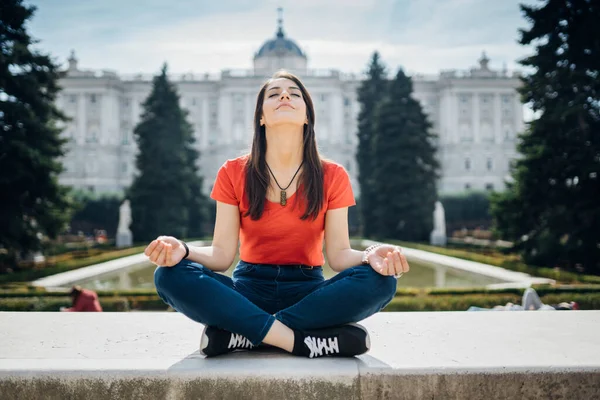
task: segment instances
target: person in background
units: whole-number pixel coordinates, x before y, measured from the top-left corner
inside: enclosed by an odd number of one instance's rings
[[[72,307],[67,308],[61,307],[60,311],[67,312],[101,312],[103,311],[98,299],[96,292],[88,289],[84,289],[79,286],[73,286],[69,296],[72,298]]]
[[[505,306],[499,305],[495,306],[491,309],[472,306],[466,311],[524,311],[537,310],[541,311],[558,310],[579,310],[579,304],[573,301],[550,305],[543,303],[536,291],[532,288],[527,288],[523,295],[521,305],[511,303],[507,303]]]

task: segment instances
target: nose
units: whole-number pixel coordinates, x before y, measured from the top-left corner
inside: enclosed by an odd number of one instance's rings
[[[284,100],[285,99],[290,100],[290,95],[287,90],[284,89],[281,93],[280,96],[280,100]]]

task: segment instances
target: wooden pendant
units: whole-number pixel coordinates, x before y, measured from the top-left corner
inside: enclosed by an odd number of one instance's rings
[[[285,191],[283,189],[280,193],[280,202],[281,206],[285,206],[287,203],[287,196]]]

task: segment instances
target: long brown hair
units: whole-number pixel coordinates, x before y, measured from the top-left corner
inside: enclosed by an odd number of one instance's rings
[[[305,220],[310,217],[315,220],[323,206],[323,179],[324,175],[322,161],[317,148],[314,129],[315,117],[313,102],[305,87],[298,77],[286,71],[278,71],[262,86],[257,96],[256,107],[254,117],[254,135],[251,149],[246,166],[246,190],[249,202],[249,209],[245,216],[250,215],[251,219],[256,220],[260,219],[263,213],[266,200],[266,195],[271,179],[266,164],[266,151],[267,147],[265,127],[259,123],[263,113],[263,105],[265,93],[268,86],[274,79],[284,78],[295,82],[300,90],[306,105],[307,119],[308,123],[303,126],[303,169],[297,182],[297,194],[295,200],[302,196],[306,201],[306,210],[300,219]]]

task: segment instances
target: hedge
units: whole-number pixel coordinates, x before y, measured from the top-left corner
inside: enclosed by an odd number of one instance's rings
[[[423,296],[447,296],[452,295],[461,296],[474,294],[483,295],[512,294],[520,296],[524,293],[525,289],[521,288],[507,288],[497,289],[475,288],[398,288],[396,292],[396,296],[412,297]],[[61,291],[46,291],[46,288],[27,286],[14,289],[0,289],[0,298],[44,296],[42,297],[64,297],[69,292],[69,288]],[[576,293],[580,294],[589,293],[595,293],[600,294],[600,285],[563,285],[559,286],[541,285],[533,286],[540,296],[551,294],[555,294]],[[157,296],[155,289],[134,289],[132,290],[98,290],[96,292],[100,298],[109,297],[115,297],[140,298]]]
[[[416,295],[412,293],[406,295],[398,294],[383,311],[465,311],[471,306],[476,306],[490,308],[496,305],[503,305],[509,302],[516,304],[521,304],[521,288],[513,293],[507,291],[496,293],[488,292],[461,294],[433,293]],[[0,300],[0,311],[58,311],[61,306],[71,306],[70,297],[56,296],[53,292],[51,296],[10,296],[4,293]],[[123,292],[119,296],[100,296],[99,300],[105,311],[127,311],[131,310],[150,311],[166,311],[169,307],[156,295],[142,295],[138,294],[130,295]],[[544,303],[549,304],[556,304],[563,302],[575,301],[579,304],[581,309],[600,309],[600,291],[561,291],[554,288],[548,288],[547,291],[538,290]]]
[[[476,306],[490,308],[496,305],[504,305],[509,302],[516,304],[521,304],[521,296],[506,294],[500,295],[475,295],[453,296],[434,296],[412,297],[397,296],[385,307],[384,311],[465,311],[471,306]],[[555,294],[540,297],[545,304],[555,304],[573,301],[577,302],[582,310],[600,309],[600,293],[580,294]]]

